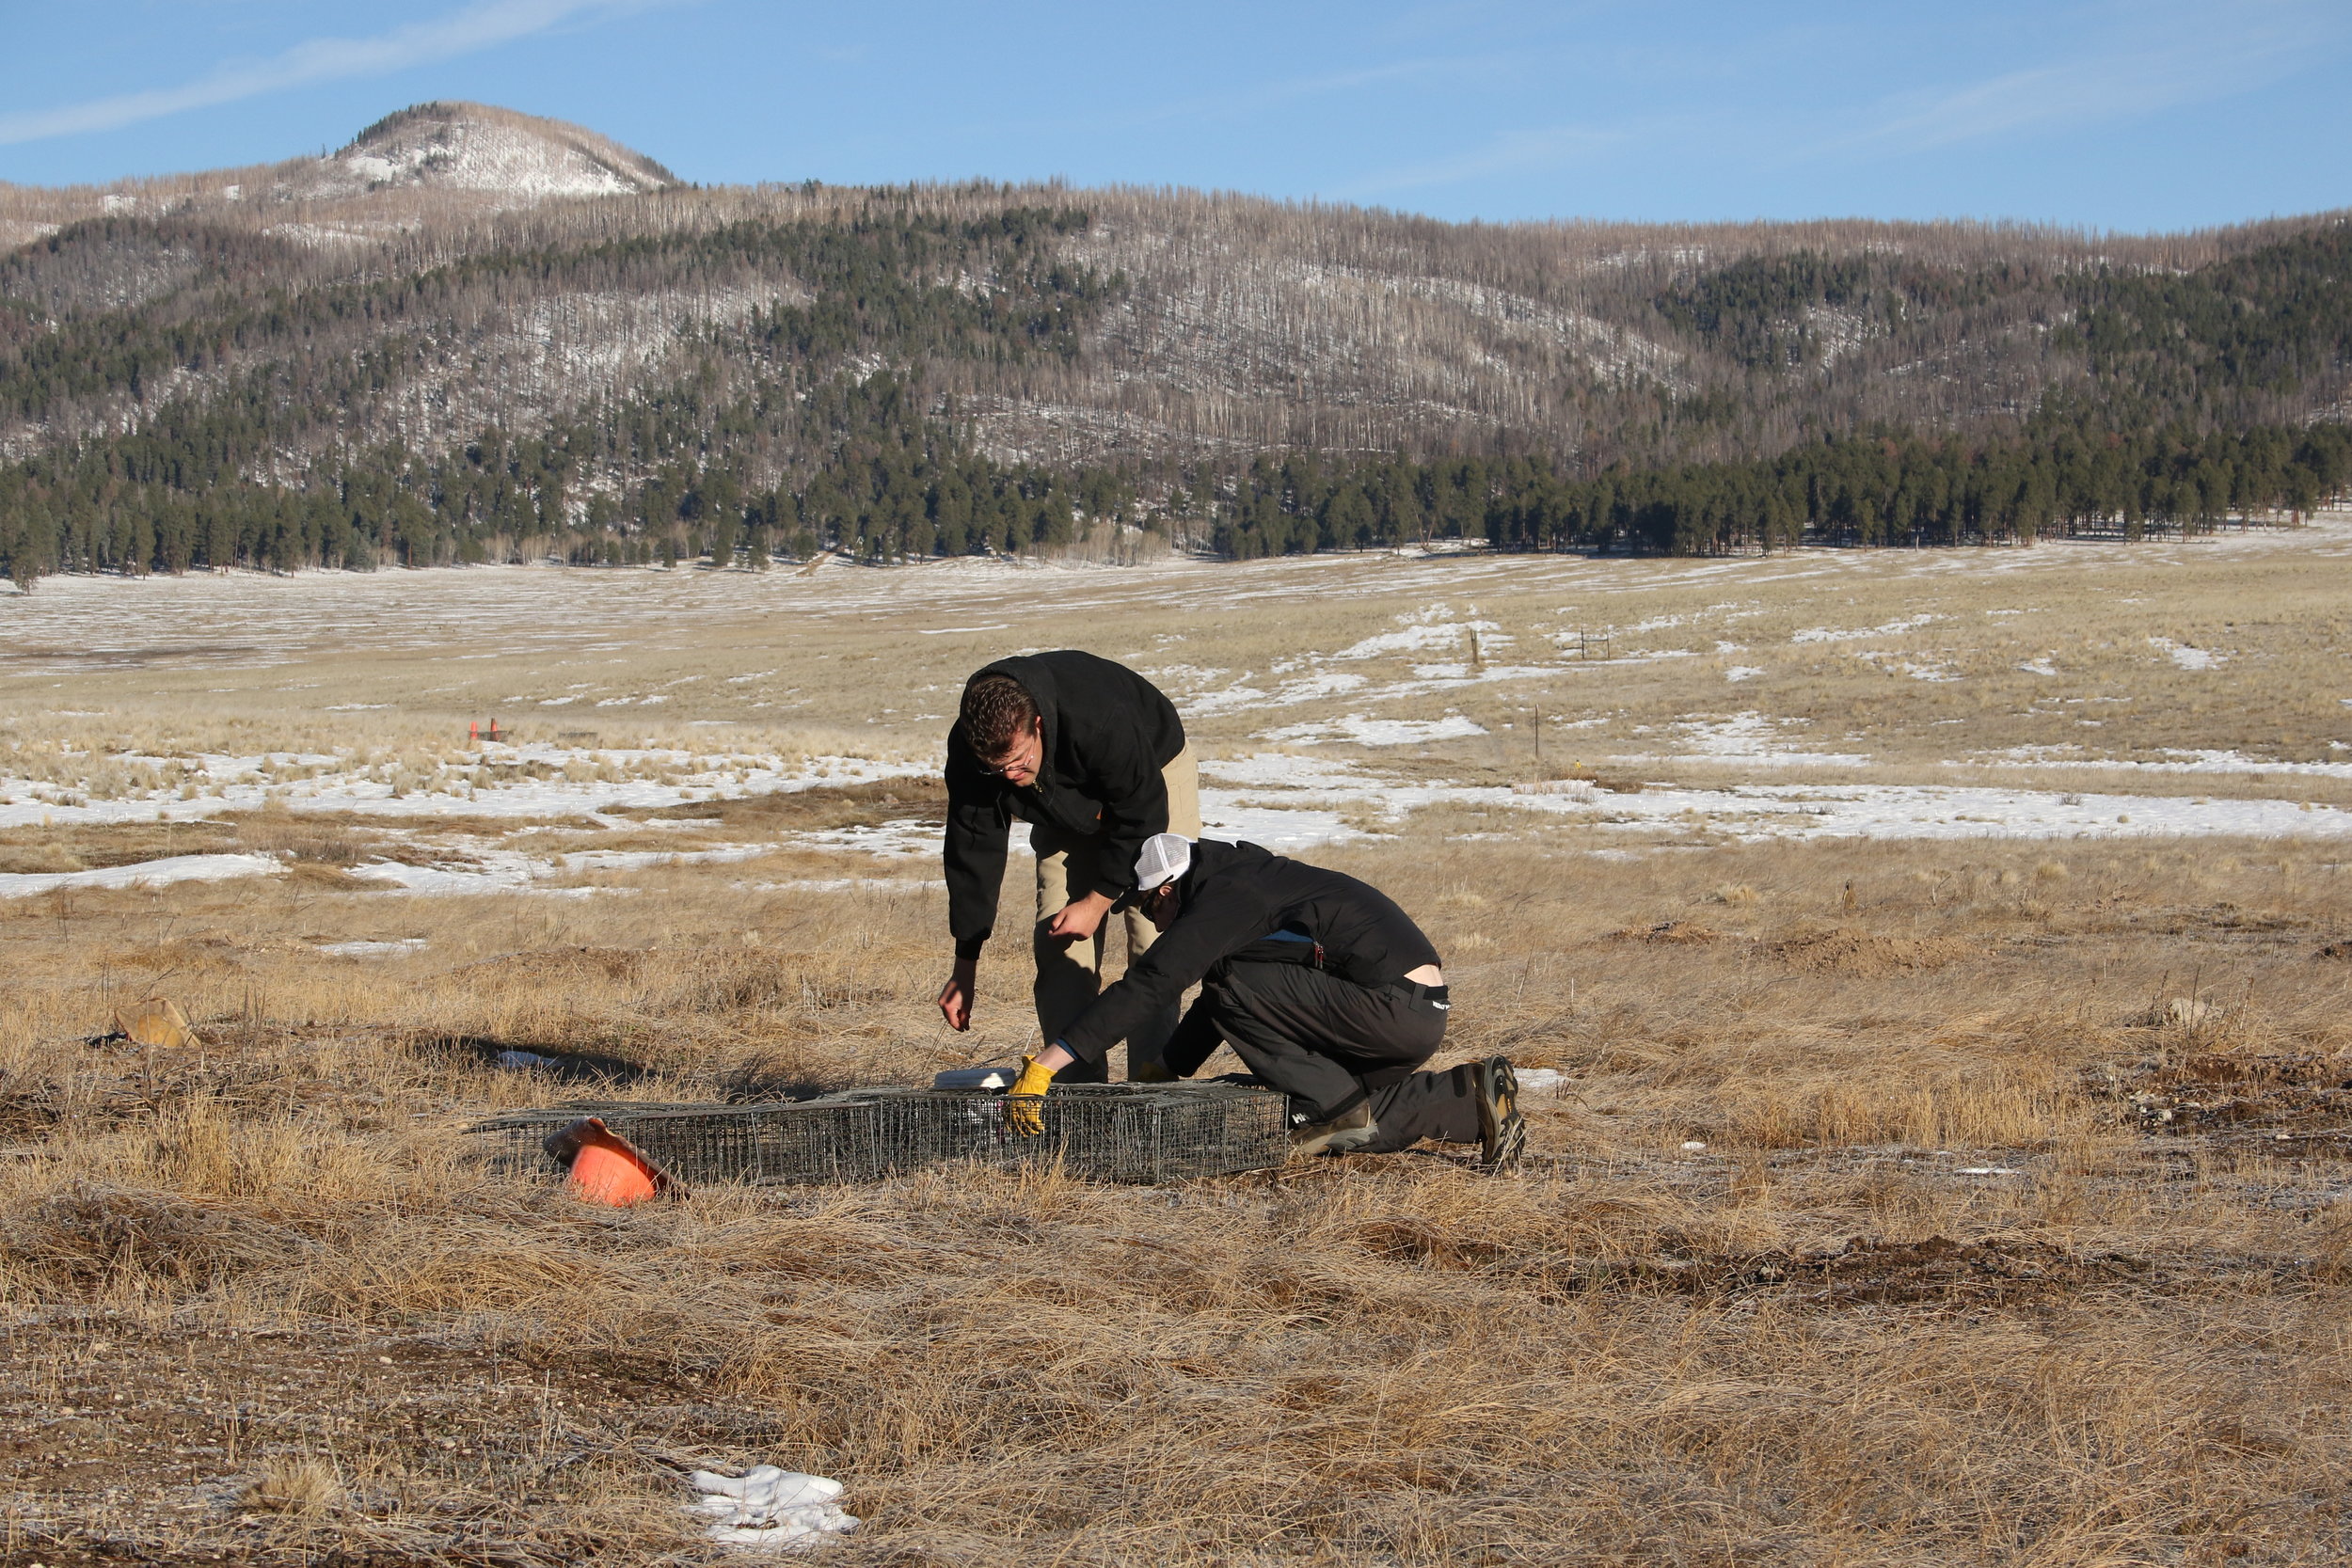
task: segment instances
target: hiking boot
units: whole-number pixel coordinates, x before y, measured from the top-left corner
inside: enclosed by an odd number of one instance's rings
[[[1290,1133],[1292,1158],[1347,1153],[1370,1142],[1378,1131],[1366,1101],[1361,1102],[1327,1121],[1295,1125]]]
[[[1481,1165],[1491,1172],[1517,1168],[1524,1153],[1526,1134],[1525,1121],[1516,1106],[1518,1085],[1514,1069],[1508,1058],[1498,1055],[1477,1065],[1475,1093],[1481,1137]]]

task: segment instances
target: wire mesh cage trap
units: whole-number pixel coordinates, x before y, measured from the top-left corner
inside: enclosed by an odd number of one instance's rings
[[[688,1187],[721,1182],[780,1185],[870,1180],[957,1161],[996,1166],[1060,1164],[1071,1174],[1093,1180],[1147,1184],[1281,1165],[1289,1148],[1286,1098],[1264,1089],[1217,1084],[1166,1085],[1119,1084],[1059,1085],[1042,1101],[1043,1135],[1021,1136],[1006,1127],[1002,1094],[966,1089],[866,1089],[797,1101],[744,1105],[604,1101],[512,1113],[476,1123],[469,1132],[493,1140],[495,1167],[514,1173],[560,1172],[562,1165],[542,1141],[585,1117],[596,1117],[676,1182]]]

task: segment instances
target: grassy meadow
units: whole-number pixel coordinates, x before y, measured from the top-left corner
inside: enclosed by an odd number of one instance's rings
[[[2189,542],[1667,562],[1463,557],[751,572],[491,570],[342,577],[46,580],[0,612],[0,1562],[540,1563],[723,1561],[681,1511],[683,1469],[768,1463],[840,1478],[864,1531],[823,1550],[840,1564],[2323,1564],[2352,1555],[2352,524]],[[1153,1189],[949,1170],[866,1186],[720,1192],[615,1213],[488,1168],[472,1119],[572,1098],[755,1099],[928,1077],[1028,1046],[1019,856],[971,1036],[948,1034],[930,1004],[946,966],[932,763],[963,675],[1003,653],[1077,644],[1148,669],[1187,711],[1212,823],[1376,881],[1433,933],[1457,1000],[1444,1062],[1500,1051],[1565,1078],[1530,1101],[1529,1165],[1497,1178],[1448,1148]],[[117,1012],[161,996],[183,1007],[201,1044],[174,1051],[105,1038]]]

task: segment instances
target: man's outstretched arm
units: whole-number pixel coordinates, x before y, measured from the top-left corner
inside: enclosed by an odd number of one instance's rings
[[[976,768],[951,739],[947,776],[949,800],[943,844],[943,874],[948,890],[949,924],[955,956],[952,972],[937,999],[947,1024],[960,1032],[968,1029],[976,993],[977,964],[979,954],[991,935],[1009,852],[1009,815],[1000,795],[989,798]]]

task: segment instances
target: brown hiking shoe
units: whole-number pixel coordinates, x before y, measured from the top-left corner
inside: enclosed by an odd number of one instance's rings
[[[1378,1131],[1367,1102],[1359,1101],[1356,1106],[1325,1122],[1307,1123],[1295,1126],[1291,1131],[1291,1156],[1295,1158],[1350,1152],[1372,1140]]]
[[[1476,1100],[1481,1135],[1482,1166],[1493,1172],[1517,1168],[1525,1151],[1526,1125],[1516,1106],[1518,1085],[1515,1071],[1508,1058],[1497,1055],[1476,1067]]]

